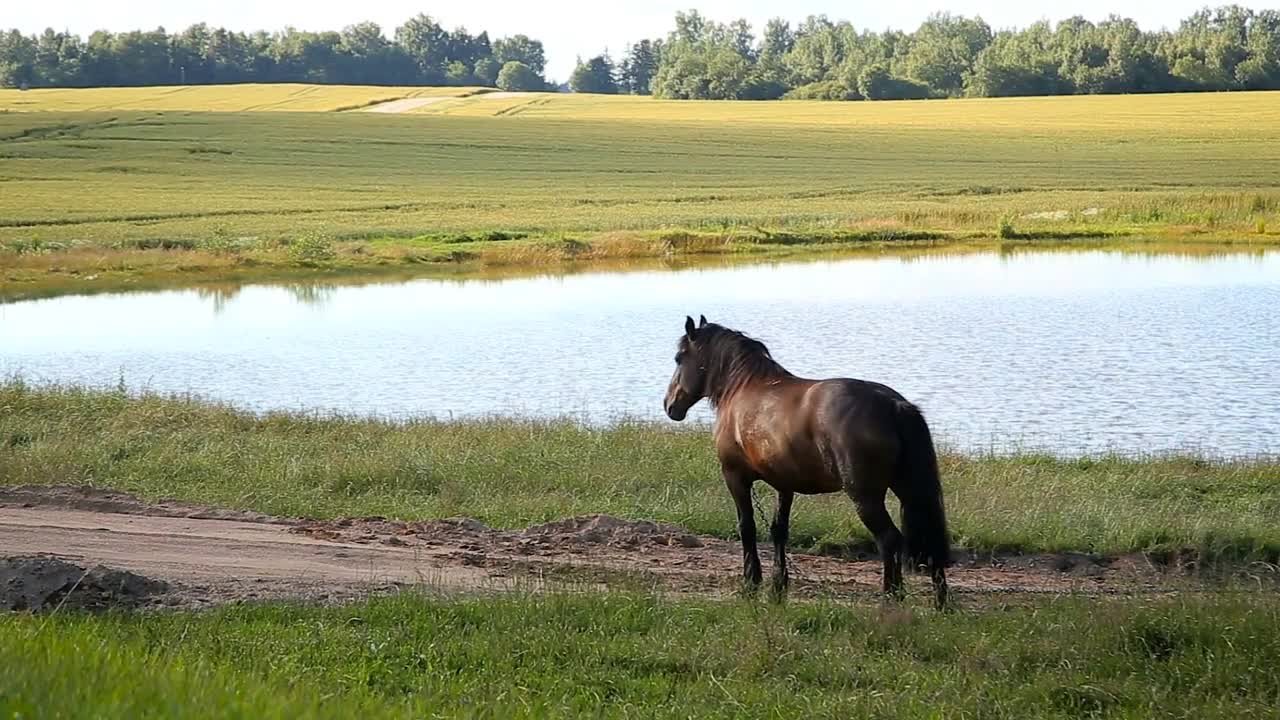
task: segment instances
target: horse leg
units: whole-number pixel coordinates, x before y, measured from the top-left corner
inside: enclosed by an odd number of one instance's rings
[[[757,547],[756,527],[751,500],[751,489],[754,478],[739,472],[726,469],[722,473],[736,507],[743,552],[744,569],[743,574],[745,586],[748,592],[752,593],[757,590],[762,580],[762,572]]]
[[[945,569],[942,567],[931,567],[931,576],[935,599],[935,605],[938,610],[943,610],[947,608],[948,592],[948,587],[945,575]]]
[[[883,560],[883,592],[894,599],[900,599],[904,594],[904,590],[900,556],[904,545],[904,537],[894,523],[885,505],[883,491],[877,495],[866,493],[850,493],[860,518],[875,539]]]
[[[769,530],[774,545],[775,567],[772,583],[772,587],[775,599],[780,600],[784,597],[789,581],[786,557],[786,550],[789,534],[789,518],[794,496],[792,491],[779,490],[777,508]]]

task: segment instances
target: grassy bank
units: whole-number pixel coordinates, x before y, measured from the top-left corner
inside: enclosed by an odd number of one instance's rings
[[[590,430],[571,423],[514,421],[389,423],[380,421],[278,414],[262,417],[200,402],[70,389],[38,389],[12,382],[0,387],[0,484],[84,484],[278,514],[315,516],[382,515],[404,519],[469,515],[495,526],[516,527],[590,512],[663,520],[720,537],[735,538],[735,522],[707,432],[642,423]],[[947,455],[941,460],[948,507],[957,543],[982,550],[1126,552],[1190,550],[1205,559],[1264,559],[1274,563],[1280,555],[1280,462],[1268,461],[1211,462],[1195,458],[1061,460],[1042,456],[974,457]],[[799,546],[841,545],[867,536],[847,499],[836,495],[799,499],[792,528]],[[773,500],[762,487],[760,504],[768,508]]]
[[[425,278],[463,281],[508,279],[588,273],[730,268],[748,265],[831,261],[886,257],[907,259],[989,253],[1010,257],[1023,253],[1109,252],[1127,256],[1209,258],[1236,255],[1262,255],[1280,250],[1280,244],[1257,238],[1165,238],[1116,236],[1062,239],[957,237],[949,239],[914,240],[882,233],[828,233],[809,243],[756,241],[746,231],[730,240],[707,234],[677,233],[638,234],[628,240],[617,239],[585,252],[575,251],[566,239],[527,241],[522,252],[507,255],[521,246],[515,244],[495,249],[483,260],[402,262],[394,257],[382,262],[379,253],[401,253],[404,247],[358,241],[335,245],[328,261],[295,263],[285,248],[274,249],[276,261],[261,259],[250,262],[238,255],[203,255],[207,263],[194,262],[188,251],[156,249],[122,254],[120,264],[87,272],[75,268],[77,253],[16,258],[7,282],[0,282],[0,302],[12,302],[71,294],[79,295],[186,288],[230,298],[251,284],[306,288],[396,283]],[[706,246],[696,251],[689,240],[672,242],[672,238],[696,238]],[[100,257],[100,251],[86,251],[82,258]]]
[[[219,112],[273,106],[262,93],[280,93],[276,105],[320,102],[327,94],[249,87],[242,109],[225,87],[188,92],[66,90],[55,95],[0,94],[0,108],[32,112],[0,112],[0,289],[12,295],[14,286],[145,277],[272,274],[284,271],[553,264],[569,260],[717,254],[789,254],[885,244],[1130,238],[1263,245],[1280,241],[1280,154],[1272,140],[1280,123],[1275,93],[1113,97],[1080,97],[901,103],[696,103],[635,98],[483,95],[443,99],[408,117],[356,112]],[[326,90],[346,98],[354,89]]]
[[[1276,717],[1280,679],[1270,659],[1280,655],[1280,603],[1267,595],[1134,601],[1049,601],[1033,607],[994,608],[950,615],[815,605],[769,607],[737,602],[679,602],[616,594],[587,597],[562,596],[437,599],[409,595],[333,609],[244,605],[199,614],[0,616],[0,713],[6,717],[76,716],[91,708],[97,717],[687,717],[892,717],[897,718]]]

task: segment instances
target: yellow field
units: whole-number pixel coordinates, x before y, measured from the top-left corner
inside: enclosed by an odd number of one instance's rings
[[[327,112],[356,109],[375,103],[407,98],[447,97],[475,92],[478,88],[440,87],[398,87],[286,84],[243,84],[238,85],[182,86],[75,89],[36,89],[24,91],[0,88],[0,111],[55,112],[114,111],[258,112],[263,111]]]
[[[0,111],[51,112],[111,111],[257,112],[262,111],[323,112],[359,110],[369,111],[396,100],[430,98],[436,101],[395,111],[401,114],[440,116],[530,118],[692,124],[793,124],[817,127],[1010,131],[1034,133],[1119,132],[1146,135],[1190,134],[1198,138],[1230,139],[1238,135],[1270,134],[1280,139],[1280,92],[1055,97],[879,102],[779,101],[772,102],[656,100],[650,97],[498,92],[486,88],[349,86],[278,84],[82,89],[0,90]]]
[[[1007,129],[1073,131],[1095,128],[1111,131],[1204,132],[1208,126],[1227,136],[1241,131],[1280,131],[1280,92],[1087,96],[872,102],[788,101],[699,101],[663,100],[637,96],[612,96],[553,93],[491,93],[451,99],[412,110],[414,114],[616,120],[691,123],[789,123],[818,126],[1003,130]]]

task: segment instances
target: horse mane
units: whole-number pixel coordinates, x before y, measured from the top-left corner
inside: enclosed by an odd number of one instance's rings
[[[691,343],[688,337],[681,339],[686,348],[696,354],[705,370],[707,397],[713,406],[717,406],[747,384],[754,381],[790,377],[791,373],[774,360],[765,344],[745,334],[713,323],[698,328]]]

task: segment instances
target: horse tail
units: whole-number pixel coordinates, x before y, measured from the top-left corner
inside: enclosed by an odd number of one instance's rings
[[[942,569],[950,564],[950,542],[946,523],[944,503],[936,453],[929,428],[922,413],[915,405],[905,401],[898,401],[895,410],[895,419],[901,447],[894,490],[901,503],[903,532],[906,540],[905,553],[912,569],[924,564],[931,569]]]

